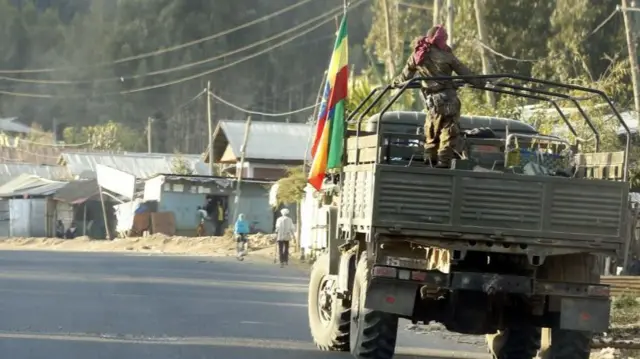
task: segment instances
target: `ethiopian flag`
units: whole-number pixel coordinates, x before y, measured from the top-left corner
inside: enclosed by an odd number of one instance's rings
[[[329,67],[317,123],[314,140],[311,150],[313,160],[308,181],[316,190],[320,190],[323,182],[326,170],[336,168],[341,165],[345,124],[345,104],[348,86],[348,52],[347,29],[347,18],[346,13],[340,25]]]

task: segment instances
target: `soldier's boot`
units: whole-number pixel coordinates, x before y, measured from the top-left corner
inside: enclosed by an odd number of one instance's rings
[[[437,148],[434,146],[429,147],[427,146],[429,145],[425,146],[424,157],[424,161],[426,165],[433,167],[437,165],[438,161]]]

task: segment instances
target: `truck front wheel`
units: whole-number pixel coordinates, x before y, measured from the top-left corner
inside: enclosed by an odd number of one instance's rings
[[[363,253],[358,264],[356,271],[352,294],[350,348],[352,355],[357,358],[378,359],[389,359],[393,358],[395,350],[398,327],[398,317],[394,315],[365,308],[366,291],[368,287],[371,269],[367,261],[366,253]]]
[[[342,306],[342,301],[338,300],[333,294],[336,283],[329,274],[329,258],[328,254],[322,254],[312,266],[309,284],[308,299],[308,310],[309,322],[311,334],[316,345],[320,349],[326,351],[345,351],[349,350],[349,340],[350,308]]]

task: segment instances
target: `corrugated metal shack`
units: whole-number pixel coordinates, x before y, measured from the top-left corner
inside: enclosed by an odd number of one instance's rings
[[[99,193],[99,188],[96,180],[82,180],[70,182],[65,186],[58,190],[53,196],[56,205],[55,210],[56,216],[56,220],[61,220],[67,229],[72,222],[76,224],[78,236],[82,235],[92,238],[106,238],[106,229]],[[105,206],[110,227],[113,231],[116,222],[113,208],[114,200],[108,196],[104,196]]]
[[[54,233],[55,223],[55,203],[51,197],[59,189],[66,186],[67,182],[51,181],[36,176],[25,174],[12,180],[0,187],[0,202],[4,220],[0,221],[0,236],[9,237],[50,237]]]
[[[85,152],[83,153],[65,153],[61,154],[58,164],[66,167],[73,176],[80,177],[85,177],[89,174],[96,172],[96,164],[104,165],[133,175],[138,178],[149,178],[159,173],[172,173],[175,161],[180,160],[184,161],[190,168],[194,174],[205,175],[209,173],[207,165],[203,161],[200,155],[184,155],[153,153],[96,153]]]
[[[144,197],[145,202],[157,201],[157,212],[173,212],[176,220],[176,233],[180,235],[194,235],[199,219],[196,208],[205,204],[206,196],[210,196],[224,203],[226,216],[223,224],[225,228],[231,225],[235,206],[235,194],[236,179],[227,177],[191,176],[168,175],[164,174],[149,179],[145,182]],[[274,213],[269,204],[269,188],[274,182],[263,180],[249,179],[242,181],[242,190],[239,202],[239,213],[244,213],[248,222],[258,230],[265,233],[273,232]]]

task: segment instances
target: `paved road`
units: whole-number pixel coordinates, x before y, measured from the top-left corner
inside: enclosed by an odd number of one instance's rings
[[[114,359],[205,359],[299,359],[350,358],[349,355],[318,352],[311,344],[307,323],[306,300],[306,275],[295,268],[282,268],[250,258],[243,263],[228,258],[206,259],[201,258],[46,252],[0,252],[0,358],[25,359]],[[414,356],[416,347],[429,347],[441,350],[482,351],[479,347],[438,337],[417,334],[402,330],[399,343],[405,353],[396,357],[405,359],[425,356]]]

